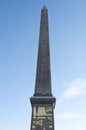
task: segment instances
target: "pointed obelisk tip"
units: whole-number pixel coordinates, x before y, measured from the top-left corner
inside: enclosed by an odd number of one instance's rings
[[[47,10],[47,7],[44,5],[42,9],[43,10]]]

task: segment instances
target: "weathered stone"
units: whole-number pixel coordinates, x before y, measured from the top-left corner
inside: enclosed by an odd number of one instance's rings
[[[55,102],[56,98],[52,96],[51,83],[51,79],[50,62],[50,56],[49,41],[49,37],[48,20],[48,12],[46,7],[44,6],[41,12],[41,20],[40,27],[39,44],[38,52],[37,69],[36,75],[35,92],[34,94],[30,99],[32,107],[32,113],[31,126],[31,130],[54,130],[54,114]]]
[[[48,12],[46,7],[44,6],[41,12],[41,19],[40,28],[39,41],[38,56],[37,67],[36,78],[35,91],[35,95],[34,93],[35,97],[37,95],[52,95],[51,88],[51,78],[50,63],[50,56],[49,41],[49,36],[48,21]]]

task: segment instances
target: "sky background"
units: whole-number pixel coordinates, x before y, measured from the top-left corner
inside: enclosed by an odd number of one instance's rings
[[[55,111],[55,130],[86,130],[86,0],[13,0],[0,0],[0,130],[30,130],[31,116],[31,105],[29,99],[34,93],[35,84],[36,66],[37,60],[38,42],[39,38],[40,16],[41,10],[44,5],[46,5],[48,9],[49,21],[50,48],[51,54],[51,66],[52,84],[53,94],[57,99]]]

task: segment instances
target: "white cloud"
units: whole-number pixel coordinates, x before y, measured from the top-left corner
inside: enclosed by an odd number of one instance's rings
[[[67,99],[72,98],[77,97],[77,96],[86,94],[86,79],[79,78],[79,79],[74,80],[71,82],[67,84],[68,88],[69,89],[65,90],[61,97],[61,101],[63,101],[66,97],[66,99],[69,98]]]
[[[67,112],[60,115],[56,115],[58,116],[55,118],[64,119],[81,119],[86,118],[86,116],[80,115],[73,113]]]

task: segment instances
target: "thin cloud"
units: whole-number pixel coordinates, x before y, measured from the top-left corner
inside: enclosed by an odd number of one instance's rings
[[[80,79],[73,80],[71,83],[67,84],[68,88],[68,89],[64,91],[64,92],[60,98],[61,101],[65,100],[63,99],[68,99],[78,97],[76,96],[84,95],[85,94],[86,96],[86,79],[78,78]]]
[[[56,117],[56,118],[63,119],[81,119],[86,118],[86,116],[80,115],[73,113],[68,112],[61,114]]]

